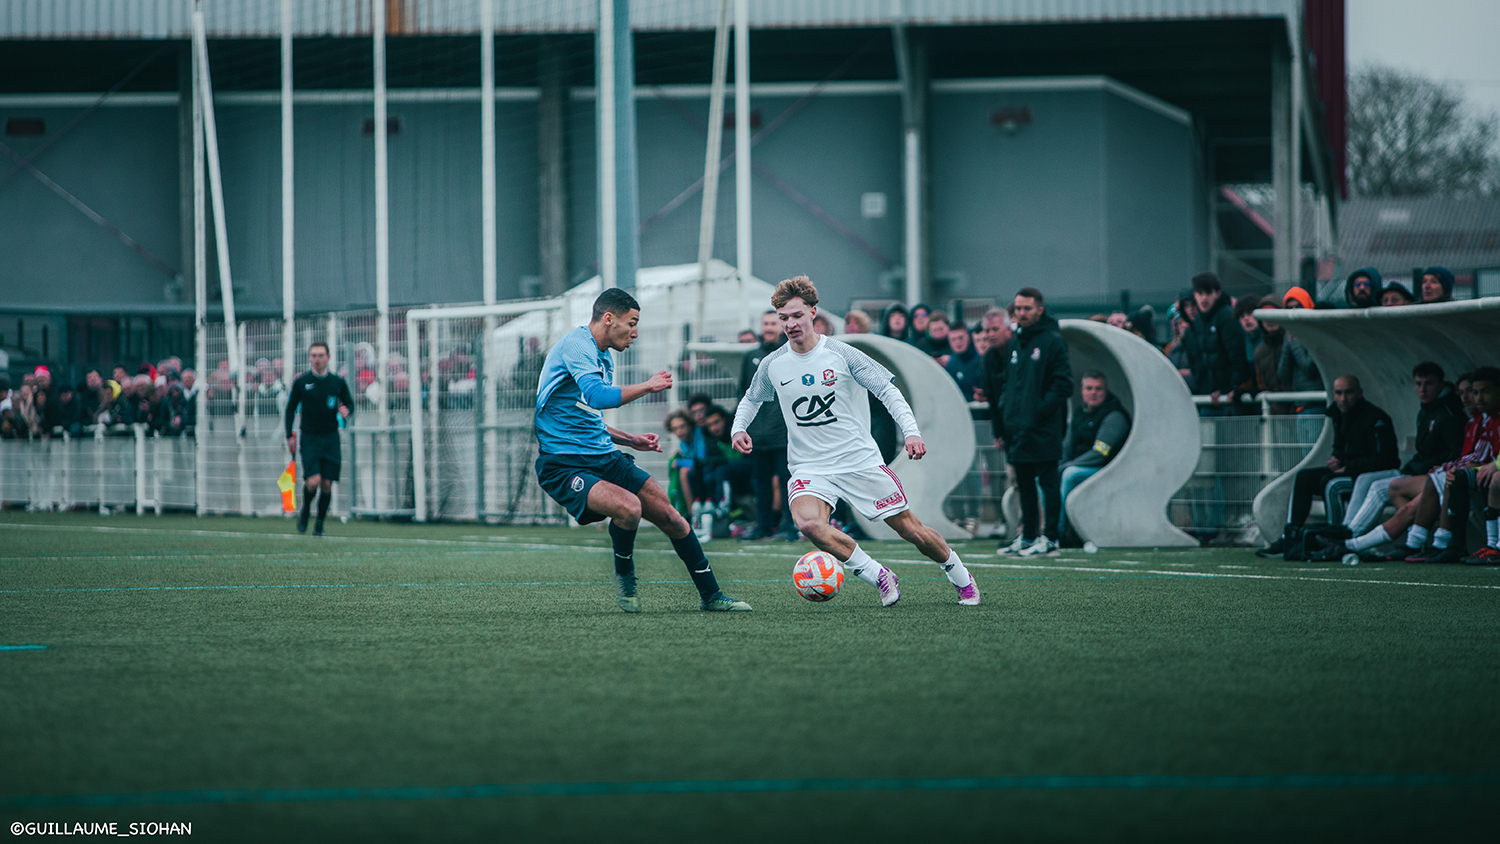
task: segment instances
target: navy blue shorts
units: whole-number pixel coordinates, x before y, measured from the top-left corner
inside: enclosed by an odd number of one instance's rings
[[[341,441],[338,433],[324,434],[313,434],[301,433],[299,444],[301,454],[303,477],[321,475],[322,480],[335,481],[340,480],[341,458]]]
[[[604,481],[617,485],[632,493],[638,493],[650,478],[650,474],[638,467],[632,457],[619,451],[600,455],[568,454],[540,454],[535,463],[540,485],[549,496],[563,506],[572,517],[582,525],[601,521],[608,517],[587,508],[588,495],[594,484]]]

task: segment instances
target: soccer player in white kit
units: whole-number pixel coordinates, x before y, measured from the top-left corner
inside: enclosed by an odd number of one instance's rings
[[[779,282],[771,299],[789,342],[763,359],[736,411],[732,432],[732,445],[746,455],[754,448],[746,429],[764,402],[778,397],[788,430],[788,460],[791,473],[788,498],[796,525],[819,549],[837,557],[853,575],[879,589],[882,606],[891,606],[901,598],[897,575],[870,557],[852,538],[828,524],[832,510],[842,498],[867,518],[881,520],[943,569],[957,590],[960,605],[979,605],[980,595],[974,578],[938,532],[926,526],[911,512],[899,480],[885,464],[871,433],[867,392],[883,402],[905,437],[905,450],[910,459],[921,460],[926,450],[908,403],[893,382],[893,375],[867,355],[832,337],[817,335],[812,326],[817,314],[817,290],[805,275]]]

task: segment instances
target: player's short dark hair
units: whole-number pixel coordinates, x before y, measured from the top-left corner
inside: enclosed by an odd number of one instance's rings
[[[594,301],[591,318],[591,322],[599,322],[607,312],[618,317],[622,317],[632,310],[639,310],[639,304],[633,296],[621,288],[614,287],[605,289]]]
[[[1194,293],[1216,292],[1222,290],[1222,285],[1218,276],[1212,272],[1204,272],[1194,275],[1191,281],[1192,288]]]
[[[1435,362],[1431,361],[1424,361],[1417,364],[1413,369],[1412,374],[1414,378],[1426,377],[1427,378],[1434,378],[1440,382],[1444,380],[1445,373],[1441,366]]]
[[[1493,366],[1485,366],[1475,369],[1471,374],[1471,383],[1477,383],[1481,381],[1487,382],[1495,386],[1500,387],[1500,368]]]
[[[1033,299],[1038,306],[1042,306],[1044,302],[1043,294],[1037,289],[1033,287],[1023,287],[1016,293],[1016,297],[1024,297]]]
[[[692,393],[687,399],[686,404],[689,408],[695,405],[702,404],[713,406],[715,400],[706,393]]]
[[[1084,379],[1093,379],[1103,382],[1107,388],[1108,381],[1106,376],[1101,370],[1094,369],[1084,371],[1080,377],[1080,382]]]
[[[322,347],[326,353],[330,353],[329,347],[327,343],[323,341],[315,341],[309,345],[309,352],[318,347]]]
[[[778,309],[794,298],[799,298],[809,306],[816,306],[818,302],[818,294],[816,288],[806,275],[801,275],[778,282],[771,299],[772,306]]]

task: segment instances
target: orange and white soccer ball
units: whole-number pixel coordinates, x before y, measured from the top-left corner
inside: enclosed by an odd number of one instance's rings
[[[831,600],[839,593],[844,581],[844,567],[833,555],[821,551],[813,551],[801,557],[794,566],[793,582],[800,595],[810,601],[823,602]]]

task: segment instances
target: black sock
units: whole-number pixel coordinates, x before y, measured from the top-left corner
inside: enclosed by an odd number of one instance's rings
[[[331,499],[331,488],[327,488],[322,490],[318,503],[317,512],[317,521],[321,523],[325,518],[329,508]]]
[[[674,550],[684,562],[696,587],[704,599],[711,597],[719,591],[717,581],[699,541],[695,534],[690,531],[687,535],[679,539],[671,539]]]
[[[623,529],[611,520],[608,529],[612,541],[614,553],[614,567],[616,575],[629,575],[634,573],[633,550],[637,531]]]
[[[310,513],[313,500],[317,494],[317,487],[304,487],[303,493],[303,500],[301,510],[301,517],[305,520]]]

